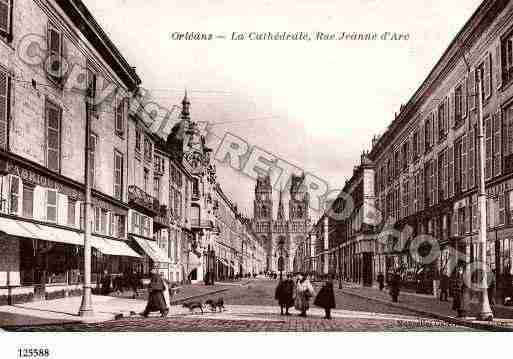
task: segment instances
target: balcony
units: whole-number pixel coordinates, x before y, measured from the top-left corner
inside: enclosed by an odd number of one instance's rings
[[[201,220],[198,218],[192,218],[190,219],[191,225],[191,229],[205,229],[210,230],[214,229],[214,225],[212,221],[210,220]]]
[[[157,216],[160,212],[160,205],[158,200],[141,189],[134,185],[128,186],[128,198],[129,204],[133,206],[137,209],[153,217]]]
[[[163,228],[168,228],[169,226],[170,218],[168,209],[166,205],[161,205],[157,214],[154,218],[154,231],[157,231]]]

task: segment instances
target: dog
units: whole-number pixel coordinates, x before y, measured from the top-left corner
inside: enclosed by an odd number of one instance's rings
[[[224,309],[225,311],[224,303],[224,299],[222,298],[220,298],[216,301],[210,299],[205,302],[206,303],[204,304],[209,306],[211,311],[214,312],[216,312],[218,308],[221,313]]]
[[[196,302],[189,302],[183,303],[183,307],[188,308],[191,313],[193,313],[195,309],[200,309],[202,314],[204,313],[203,310],[203,304],[200,302],[198,301],[194,301]]]

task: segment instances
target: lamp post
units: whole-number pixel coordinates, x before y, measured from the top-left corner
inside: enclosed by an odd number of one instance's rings
[[[486,269],[487,265],[486,250],[487,233],[486,212],[485,170],[485,149],[483,125],[483,110],[482,87],[482,82],[481,71],[477,71],[476,75],[477,85],[478,122],[477,127],[479,162],[478,196],[479,214],[480,218],[479,225],[478,240],[482,266],[481,274],[479,277],[481,283],[479,287],[480,291],[480,309],[477,317],[481,320],[493,320],[493,314],[489,303],[487,291],[488,286],[487,281],[487,273]]]
[[[92,303],[91,272],[91,244],[90,240],[91,234],[91,225],[90,221],[91,213],[91,189],[90,166],[90,160],[91,140],[90,136],[91,130],[91,108],[94,98],[95,79],[93,77],[92,88],[90,88],[86,97],[86,117],[85,140],[85,192],[84,215],[84,269],[83,292],[81,305],[79,311],[79,315],[83,317],[91,317],[94,313]]]

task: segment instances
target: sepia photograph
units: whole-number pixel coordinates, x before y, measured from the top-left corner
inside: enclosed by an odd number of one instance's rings
[[[301,333],[334,332],[347,340],[353,334],[399,333],[405,339],[420,332],[429,337],[438,333],[511,333],[513,329],[513,0],[412,1],[372,0],[203,0],[0,0],[0,343],[54,332],[55,339],[73,332],[113,335],[123,332],[135,339],[147,332],[173,340],[180,334],[221,333],[237,339],[229,333]],[[4,358],[61,358],[50,345],[19,345],[0,355]]]

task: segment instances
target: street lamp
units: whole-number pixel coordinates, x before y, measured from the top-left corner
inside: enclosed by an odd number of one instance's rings
[[[477,93],[478,113],[477,134],[479,146],[479,172],[478,195],[478,200],[480,220],[479,225],[478,240],[480,247],[482,265],[482,269],[480,277],[480,309],[477,317],[481,320],[493,321],[493,313],[490,307],[486,288],[488,288],[486,267],[487,263],[486,248],[486,236],[487,232],[486,213],[485,169],[485,149],[483,125],[483,115],[482,82],[481,71],[477,71],[476,75],[477,83]]]

